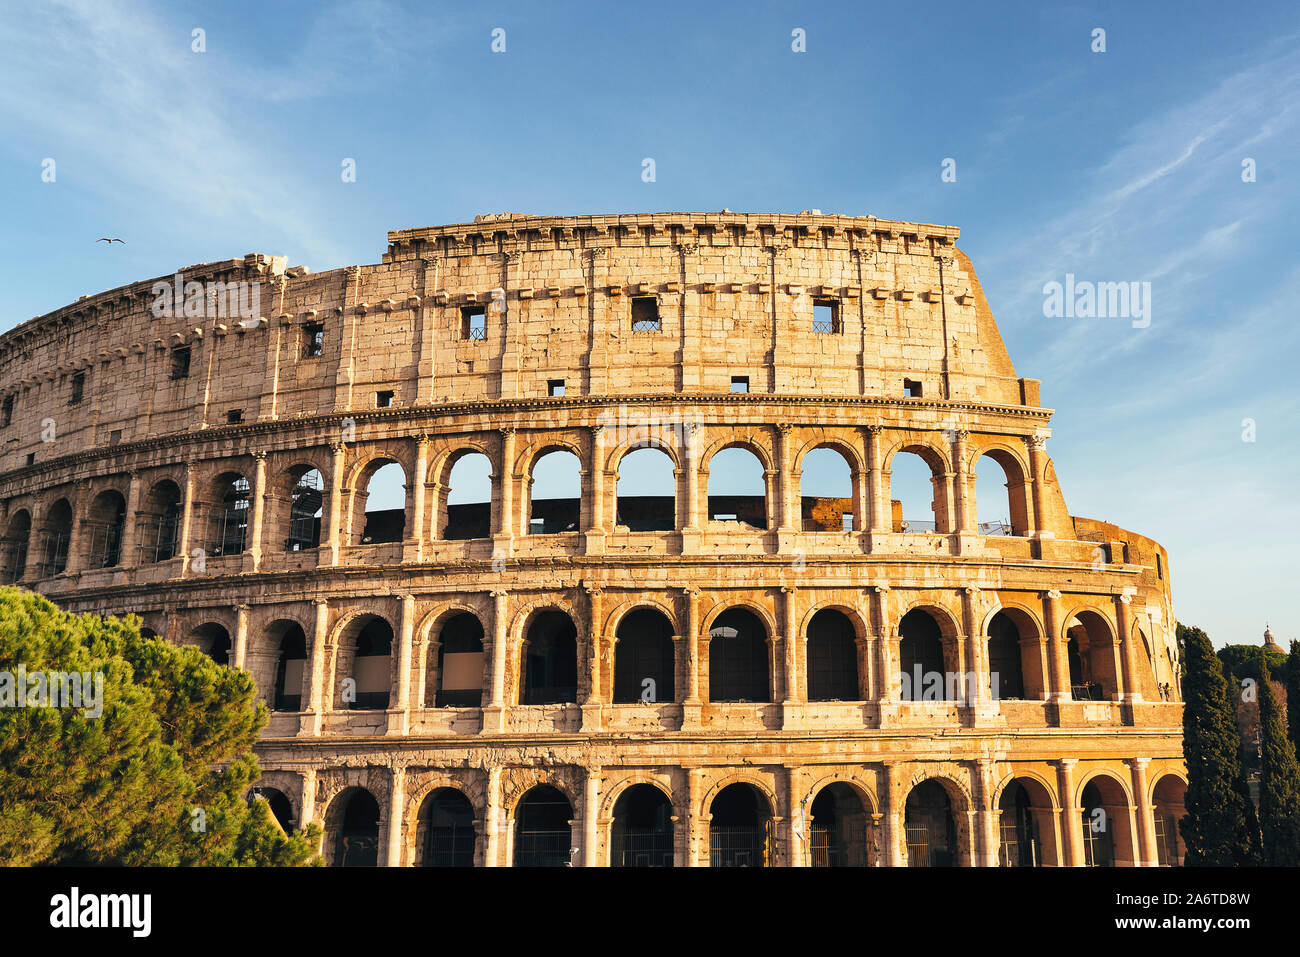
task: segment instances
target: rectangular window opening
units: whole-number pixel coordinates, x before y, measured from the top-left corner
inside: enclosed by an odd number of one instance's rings
[[[122,435],[122,430],[118,429],[119,430],[111,430],[109,437],[109,445],[116,445],[120,443]]]
[[[661,331],[661,323],[659,313],[659,306],[657,298],[652,296],[645,297],[632,297],[631,302],[631,310],[632,328],[634,332],[654,332]]]
[[[72,377],[70,404],[77,404],[81,402],[84,396],[85,372],[77,372]]]
[[[173,380],[187,378],[190,370],[191,351],[189,347],[178,347],[171,350],[169,378]]]
[[[35,453],[27,453],[26,458],[26,465],[29,466],[33,465],[35,463],[36,457]]]
[[[12,422],[13,414],[16,398],[14,394],[9,394],[4,397],[3,404],[0,408],[0,428],[7,428]]]
[[[555,380],[548,380],[548,395],[554,397],[565,396],[565,379],[557,379]]]
[[[375,403],[377,408],[385,408],[393,406],[394,394],[394,390],[382,390],[375,393]]]
[[[733,393],[749,393],[749,376],[731,376],[731,387],[730,391]]]
[[[486,341],[486,312],[484,307],[479,305],[461,307],[461,321],[462,325],[461,336],[463,340]]]
[[[839,306],[838,300],[824,299],[816,299],[813,304],[813,332],[820,334],[837,334],[842,331],[840,323]]]
[[[922,397],[922,383],[917,380],[906,379],[902,380],[906,397]]]
[[[227,411],[226,418],[227,424],[241,424],[243,421],[243,411],[240,409],[235,409]]]
[[[303,326],[303,358],[321,357],[323,353],[323,347],[324,327],[323,323],[313,322]]]

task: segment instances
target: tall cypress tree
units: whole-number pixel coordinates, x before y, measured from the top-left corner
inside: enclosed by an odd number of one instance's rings
[[[1286,678],[1288,730],[1288,735],[1293,746],[1300,754],[1300,641],[1292,639],[1290,646],[1290,653],[1288,657]]]
[[[1295,748],[1285,733],[1277,700],[1271,685],[1267,664],[1261,649],[1260,660],[1259,696],[1261,733],[1260,817],[1265,864],[1277,866],[1300,866],[1300,769],[1297,765]]]
[[[1189,783],[1185,800],[1186,814],[1179,824],[1186,846],[1185,863],[1190,866],[1242,866],[1260,862],[1260,836],[1242,772],[1239,735],[1235,709],[1235,689],[1230,684],[1207,636],[1201,629],[1177,625],[1185,656],[1184,699],[1184,751]]]

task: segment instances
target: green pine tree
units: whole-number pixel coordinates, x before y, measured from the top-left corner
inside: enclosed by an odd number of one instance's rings
[[[1179,824],[1186,846],[1185,864],[1189,866],[1243,866],[1260,862],[1259,832],[1242,772],[1239,749],[1240,741],[1234,702],[1236,690],[1225,678],[1224,670],[1207,636],[1200,629],[1178,625],[1177,632],[1185,654],[1184,699],[1184,751],[1189,783],[1185,800],[1186,814]]]
[[[1290,644],[1290,653],[1287,660],[1286,675],[1288,735],[1293,746],[1300,754],[1300,641],[1293,639]]]
[[[1295,747],[1286,736],[1278,703],[1268,676],[1268,669],[1261,652],[1260,659],[1259,698],[1261,731],[1260,818],[1265,864],[1277,866],[1300,866],[1300,769],[1297,765]]]
[[[194,648],[183,648],[140,635],[138,620],[69,615],[39,595],[13,588],[0,588],[0,864],[241,865],[297,865],[318,862],[319,827],[287,838],[270,817],[265,802],[244,800],[249,787],[261,774],[251,750],[268,717],[248,674],[217,665]],[[17,687],[13,678],[21,664],[28,675],[53,672],[102,674],[101,714],[75,707],[18,707],[14,694],[31,692]]]

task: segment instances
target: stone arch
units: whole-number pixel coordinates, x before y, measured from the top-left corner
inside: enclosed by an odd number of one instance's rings
[[[413,497],[410,490],[414,473],[409,463],[409,454],[383,454],[373,448],[368,450],[369,456],[354,465],[351,472],[353,479],[348,486],[351,490],[348,526],[350,530],[349,542],[356,544],[389,544],[402,541],[414,528],[411,512]],[[401,471],[402,507],[385,509],[371,508],[371,494],[381,490],[372,488],[379,473],[390,466]]]
[[[511,814],[511,829],[513,840],[512,866],[565,866],[572,861],[573,830],[572,823],[576,818],[575,803],[570,796],[551,783],[541,783],[530,788],[517,799]]]
[[[81,554],[83,567],[92,570],[100,568],[115,567],[121,564],[123,557],[121,552],[127,519],[127,503],[125,494],[115,486],[109,485],[95,491],[82,521],[83,535]]]
[[[716,618],[726,611],[735,608],[741,608],[753,612],[761,621],[766,631],[769,642],[779,629],[774,613],[765,605],[743,595],[734,595],[716,602],[701,618],[701,635],[708,635]]]
[[[710,844],[709,866],[775,866],[778,862],[778,845],[773,825],[780,807],[766,787],[748,780],[738,780],[723,784],[719,782],[707,797],[706,802]],[[749,813],[736,806],[724,811],[717,803],[727,796],[729,804],[737,805],[741,802],[752,801],[752,821],[743,820]]]
[[[873,788],[853,773],[845,771],[834,771],[818,778],[805,789],[804,805],[809,807],[820,791],[832,784],[844,784],[854,789],[868,814],[883,813]]]
[[[975,807],[969,791],[958,779],[943,772],[921,770],[915,774],[904,796],[904,848],[909,866],[961,866],[971,864],[972,842],[971,825],[969,812]],[[937,789],[946,799],[946,805],[930,806],[925,799]]]
[[[327,807],[324,819],[325,838],[323,842],[330,866],[377,866],[383,815],[382,806],[374,794],[364,786],[355,785],[346,787],[334,796]],[[361,803],[354,807],[354,802]]]
[[[768,439],[756,433],[732,434],[716,439],[704,449],[699,459],[701,473],[710,470],[712,460],[716,454],[730,448],[742,448],[752,453],[757,458],[763,470],[772,470],[775,466]]]
[[[674,634],[681,634],[677,612],[673,605],[660,599],[654,595],[643,595],[629,598],[621,602],[607,613],[601,628],[601,634],[614,635],[622,619],[629,613],[644,608],[660,611],[674,627]]]
[[[481,707],[487,668],[487,633],[481,616],[476,611],[458,610],[439,617],[436,635],[431,629],[429,642],[421,644],[419,672],[423,677],[423,695],[417,693],[417,701],[424,707]]]
[[[231,657],[234,651],[233,631],[218,622],[208,620],[191,629],[183,643],[196,648],[219,665],[229,665],[233,663]]]
[[[680,449],[672,443],[653,437],[638,437],[634,434],[617,446],[606,451],[605,467],[608,472],[616,473],[623,460],[631,453],[644,450],[655,450],[663,453],[669,457],[675,469],[683,468]]]
[[[705,791],[698,805],[692,810],[700,819],[708,820],[710,806],[718,794],[734,784],[740,783],[752,785],[767,800],[773,816],[779,815],[781,807],[773,783],[761,774],[753,771],[738,769],[728,769],[715,779]]]
[[[1122,650],[1119,646],[1115,624],[1109,615],[1092,604],[1084,603],[1064,613],[1061,617],[1060,640],[1065,643],[1072,695],[1079,700],[1116,700],[1121,681],[1122,667],[1118,658]]]
[[[1036,772],[1012,771],[995,789],[992,799],[992,810],[998,825],[998,861],[1001,866],[1027,867],[1059,866],[1065,861],[1058,835],[1059,806],[1052,785]]]
[[[804,461],[809,453],[821,448],[828,448],[842,455],[852,472],[866,470],[866,465],[859,439],[852,439],[829,429],[817,429],[796,448],[791,456],[792,466],[796,471],[803,471]]]
[[[619,798],[626,790],[639,785],[649,785],[659,790],[669,801],[675,811],[679,809],[670,783],[665,781],[663,777],[642,769],[636,769],[607,788],[602,796],[599,811],[600,818],[609,818],[613,816],[613,810]]]
[[[676,458],[657,443],[650,443],[634,448],[627,448],[619,458],[613,470],[615,485],[615,525],[626,527],[629,531],[666,532],[676,529],[678,518],[678,464]],[[626,461],[631,472],[626,476],[622,470]]]
[[[805,531],[843,532],[863,529],[865,517],[859,514],[858,504],[862,499],[862,485],[865,475],[855,450],[838,440],[827,440],[801,450],[798,462],[789,478],[791,486],[798,486],[798,514],[791,519],[798,518],[798,527]],[[847,474],[848,487],[835,489],[824,496],[811,495],[806,487],[808,458],[824,453],[834,458]]]
[[[334,657],[332,699],[334,708],[338,710],[383,710],[390,705],[397,647],[396,633],[389,615],[374,611],[356,610],[340,620],[333,632]],[[349,678],[355,683],[349,687],[354,694],[351,700],[344,700],[345,683]]]
[[[1186,848],[1178,823],[1185,814],[1186,791],[1189,785],[1186,776],[1177,770],[1168,770],[1151,775],[1149,790],[1149,803],[1152,810],[1158,866],[1180,866],[1184,859]]]
[[[56,496],[42,511],[39,528],[40,538],[39,546],[40,552],[37,557],[39,571],[37,577],[45,578],[64,573],[67,567],[74,515],[71,503],[67,496]]]
[[[426,788],[418,802],[408,802],[406,827],[414,836],[414,859],[424,866],[475,866],[479,853],[478,826],[482,820],[481,812],[459,781]],[[442,805],[443,820],[435,821],[433,817],[437,805]],[[409,809],[413,804],[415,811],[412,819]]]
[[[643,605],[621,616],[614,634],[612,700],[613,704],[634,704],[642,701],[667,702],[676,700],[676,644],[673,640],[675,629],[672,618],[656,607]]]
[[[583,451],[568,439],[551,438],[530,446],[523,475],[522,495],[525,505],[525,534],[550,534],[581,531],[587,521],[584,503],[588,483],[584,479],[586,464]],[[554,455],[557,469],[563,467],[563,494],[558,497],[537,498],[534,493],[537,471],[543,462]],[[573,456],[574,462],[562,457]]]
[[[1129,784],[1123,779],[1127,776],[1105,767],[1098,767],[1081,776],[1076,786],[1073,804],[1079,814],[1072,823],[1082,838],[1085,866],[1132,866],[1137,859],[1136,836],[1133,826],[1134,802]]]
[[[775,633],[771,623],[754,613],[748,602],[739,601],[717,612],[709,614],[705,633],[710,635],[707,645],[707,672],[701,676],[702,683],[707,678],[708,700],[714,702],[732,701],[771,702],[775,694],[776,675],[773,665],[771,651]],[[746,615],[758,624],[759,634],[718,624],[724,617],[731,614],[744,625]],[[712,635],[720,626],[733,632]]]
[[[443,540],[459,540],[490,537],[492,533],[493,507],[500,481],[499,468],[493,450],[489,450],[477,441],[469,440],[440,452],[430,468],[429,474],[436,483],[437,493],[434,522],[434,537]],[[453,482],[453,478],[459,466],[473,464],[470,460],[479,457],[487,464],[488,472],[482,489],[478,481],[463,477]],[[473,502],[451,502],[452,497],[466,491],[467,484],[471,486]]]
[[[32,514],[27,508],[18,508],[8,516],[3,541],[3,554],[0,559],[0,582],[11,584],[17,582],[24,576],[32,533]]]
[[[867,866],[879,863],[872,805],[857,782],[829,781],[809,792],[804,803],[804,821],[807,834],[808,862],[813,867],[839,866]]]
[[[832,606],[822,607],[806,618],[797,635],[789,638],[803,643],[807,700],[812,701],[858,701],[864,698],[859,652],[857,640],[865,634],[861,621],[831,603]]]
[[[579,637],[575,621],[570,613],[550,608],[537,610],[528,618],[520,645],[519,664],[519,704],[526,705],[572,704],[578,701],[579,675]]]
[[[578,458],[581,469],[586,467],[585,453],[580,440],[566,435],[553,434],[537,438],[517,450],[515,461],[515,473],[523,476],[525,481],[529,480],[539,460],[552,452],[569,452]]]
[[[183,509],[183,478],[179,481],[173,476],[164,474],[153,481],[141,502],[139,512],[135,517],[136,527],[135,539],[139,555],[139,564],[152,564],[178,557],[181,526],[184,520]]]
[[[613,867],[673,867],[678,830],[672,797],[656,782],[630,784],[623,787],[611,810],[607,843],[609,865]]]
[[[937,444],[926,434],[913,434],[899,439],[882,457],[882,481],[887,487],[887,500],[900,502],[897,512],[890,506],[887,527],[894,532],[925,532],[927,523],[933,524],[933,532],[944,533],[953,531],[951,492],[947,475],[951,470],[948,451]],[[910,494],[901,494],[896,472],[901,461],[899,455],[916,456],[929,472],[930,498],[928,503]],[[923,504],[927,504],[932,518],[922,519]]]
[[[991,797],[993,807],[997,807],[1006,789],[1017,779],[1023,779],[1032,780],[1042,787],[1051,801],[1050,808],[1054,811],[1059,811],[1061,807],[1056,790],[1056,783],[1050,778],[1031,768],[1022,768],[1016,767],[1006,772],[1003,777],[994,784]]]
[[[290,459],[285,466],[274,473],[266,495],[266,522],[272,529],[276,548],[286,551],[299,551],[317,547],[321,542],[330,491],[328,472],[308,454]]]

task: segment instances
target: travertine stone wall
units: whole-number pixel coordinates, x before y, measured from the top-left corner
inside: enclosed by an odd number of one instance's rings
[[[864,853],[874,865],[907,862],[907,796],[928,779],[942,785],[954,818],[957,863],[995,863],[1005,850],[999,805],[1013,781],[1030,793],[1043,863],[1081,863],[1094,845],[1080,823],[1086,795],[1102,794],[1118,863],[1154,863],[1178,852],[1159,831],[1182,791],[1181,722],[1167,554],[1149,538],[1069,514],[1046,447],[1051,411],[1040,406],[1037,380],[1017,377],[955,228],[860,217],[682,214],[545,218],[503,214],[456,226],[391,231],[382,263],[314,274],[264,255],[198,266],[84,299],[0,335],[0,486],[5,532],[0,573],[79,611],[138,614],[155,633],[201,646],[218,626],[229,636],[231,665],[248,669],[273,708],[283,634],[295,624],[307,640],[299,708],[274,712],[261,749],[266,786],[286,796],[295,822],[324,821],[327,856],[335,856],[340,808],[363,788],[378,801],[380,863],[422,862],[426,800],[438,787],[460,790],[474,807],[476,863],[504,866],[516,859],[517,805],[532,786],[549,782],[571,802],[574,863],[605,864],[616,858],[615,803],[626,786],[657,787],[673,805],[673,861],[680,866],[711,863],[709,808],[724,785],[745,781],[768,803],[771,864],[815,863],[813,799],[833,782],[851,787],[866,816]],[[634,609],[656,609],[672,627],[673,700],[614,702],[620,623]],[[710,630],[731,608],[746,608],[762,625],[768,680],[766,701],[710,701]],[[623,456],[644,446],[661,449],[674,463],[673,528],[639,533],[617,523],[617,483]],[[530,628],[544,611],[564,612],[576,630],[577,691],[571,703],[522,704]],[[901,620],[920,608],[939,628],[945,672],[975,674],[977,689],[964,698],[915,702],[900,695]],[[750,449],[764,469],[766,527],[710,520],[707,489],[713,455],[734,445]],[[479,707],[437,707],[440,629],[457,613],[471,613],[484,628],[483,690]],[[857,700],[815,701],[808,698],[810,621],[829,608],[850,622],[856,655]],[[582,466],[579,522],[573,531],[529,535],[533,467],[554,448],[576,453]],[[850,527],[825,532],[803,526],[799,479],[806,455],[822,447],[843,455],[852,478]],[[469,451],[487,455],[493,472],[488,536],[445,541],[451,466]],[[361,624],[376,617],[392,627],[388,708],[360,711],[341,706]],[[899,531],[890,508],[890,466],[905,451],[923,456],[934,476],[935,531]],[[366,482],[388,461],[405,472],[405,527],[398,542],[364,543]],[[990,696],[990,625],[1000,611],[1014,619],[1026,693],[1013,701]],[[309,467],[323,477],[319,539],[295,550],[286,546],[293,485]],[[1013,534],[983,535],[975,523],[975,467],[1005,472]],[[214,554],[208,529],[233,478],[246,483],[240,550]],[[144,549],[164,490],[177,499],[175,556]],[[189,314],[159,315],[160,289],[202,283]],[[633,331],[632,299],[655,301],[659,328]],[[484,337],[465,336],[464,311],[484,308]],[[831,327],[813,327],[814,303],[834,308]],[[233,293],[235,307],[218,310],[208,291]]]

